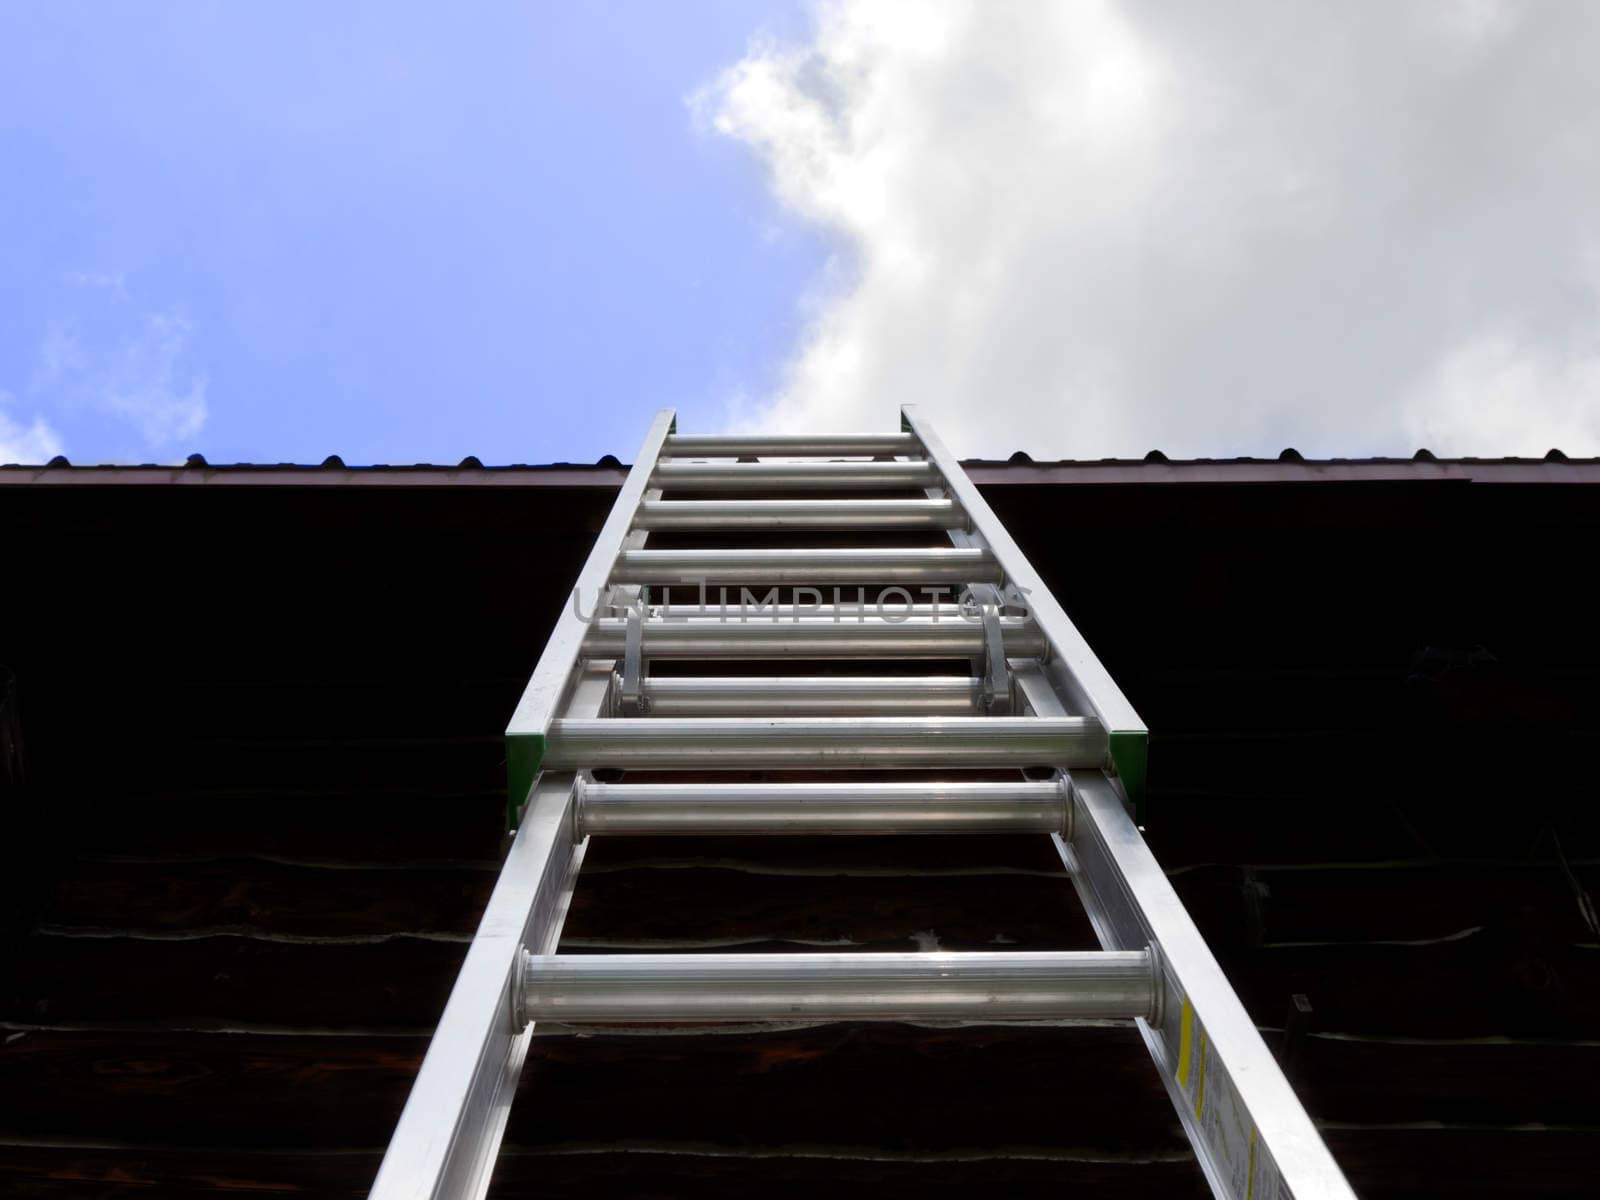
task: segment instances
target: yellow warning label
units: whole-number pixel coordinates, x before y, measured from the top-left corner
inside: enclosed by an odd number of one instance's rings
[[[1180,1087],[1187,1089],[1191,1055],[1194,1018],[1194,1009],[1186,996],[1182,1002],[1180,1022],[1180,1038],[1176,1076]]]

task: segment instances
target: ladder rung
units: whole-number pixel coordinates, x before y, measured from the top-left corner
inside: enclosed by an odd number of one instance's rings
[[[570,1022],[706,1022],[775,1019],[890,1020],[954,1019],[959,1020],[1122,1019],[1152,1017],[1157,995],[1154,958],[1148,951],[1071,951],[1063,952],[946,952],[890,953],[529,955],[522,960],[521,995],[526,1020]]]
[[[670,550],[633,549],[620,552],[611,576],[612,583],[649,584],[694,584],[700,582],[775,585],[810,584],[933,584],[1000,583],[1004,579],[994,559],[985,549],[973,547],[910,548]]]
[[[857,530],[959,528],[965,525],[964,513],[949,499],[866,499],[862,500],[788,499],[764,500],[644,501],[636,513],[635,528],[652,530],[795,529],[842,529]]]
[[[907,433],[874,434],[808,435],[794,437],[692,436],[673,435],[666,438],[661,452],[664,457],[776,457],[908,455],[921,454],[921,444],[914,435]]]
[[[578,829],[580,835],[742,835],[1067,833],[1071,813],[1064,779],[1034,782],[906,782],[766,784],[579,784]]]
[[[970,676],[865,676],[679,677],[668,676],[641,679],[641,693],[653,718],[755,715],[772,716],[829,715],[970,715],[978,712],[983,680]]]
[[[918,488],[937,486],[942,481],[936,468],[926,461],[893,461],[889,462],[727,463],[659,462],[652,477],[652,486],[665,489],[745,491],[778,490],[840,490]]]
[[[985,653],[983,625],[959,617],[942,619],[918,615],[902,620],[871,615],[861,621],[853,614],[836,619],[827,615],[781,619],[757,615],[746,621],[729,618],[650,619],[642,625],[642,649],[647,657],[666,659],[810,658],[814,659],[967,658]],[[623,618],[599,618],[593,622],[581,648],[587,658],[619,658],[624,652],[627,621]],[[1007,656],[1036,657],[1044,652],[1045,639],[1027,618],[1003,617],[1000,621]]]
[[[542,764],[550,770],[604,767],[648,769],[815,769],[1056,766],[1072,768],[1101,768],[1107,761],[1108,738],[1098,722],[1084,717],[820,717],[795,719],[665,718],[560,719],[552,722]]]
[[[725,587],[709,586],[705,589],[705,605],[700,604],[701,594],[698,586],[654,589],[651,595],[661,603],[650,605],[651,617],[660,617],[664,623],[728,623],[746,626],[765,622],[790,624],[814,619],[853,626],[870,625],[883,619],[893,624],[911,619],[953,624],[982,622],[977,609],[954,603],[903,603],[900,593],[891,593],[879,603],[864,585],[847,585],[830,590],[840,601],[823,605],[765,602],[761,586],[733,585]],[[614,605],[605,611],[611,616],[627,616],[635,602]],[[1024,615],[1012,610],[1011,616]]]

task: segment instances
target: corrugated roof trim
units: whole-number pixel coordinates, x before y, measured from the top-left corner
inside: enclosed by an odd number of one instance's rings
[[[1409,458],[1393,456],[1306,458],[1291,446],[1274,458],[1243,456],[1223,458],[1171,458],[1159,449],[1152,449],[1141,458],[1053,459],[1037,460],[1021,449],[1005,459],[970,458],[962,460],[965,465],[984,467],[1009,465],[1041,467],[1134,466],[1153,463],[1180,466],[1289,463],[1331,466],[1335,465],[1380,466],[1420,463],[1468,465],[1527,465],[1542,463],[1600,464],[1600,457],[1570,457],[1554,447],[1541,457],[1441,457],[1422,447]],[[454,465],[435,463],[347,465],[339,455],[331,454],[319,464],[246,462],[212,464],[197,452],[180,464],[166,463],[117,464],[113,463],[74,464],[60,454],[45,464],[0,463],[0,469],[15,470],[71,469],[75,471],[180,470],[230,471],[286,471],[305,472],[334,471],[437,472],[444,471],[550,471],[623,468],[625,464],[609,453],[593,464],[561,462],[542,464],[517,463],[485,465],[477,455],[470,455]]]

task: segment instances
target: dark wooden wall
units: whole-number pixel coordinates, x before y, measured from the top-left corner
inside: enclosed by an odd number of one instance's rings
[[[33,1196],[363,1195],[496,871],[502,807],[499,731],[611,496],[590,488],[95,489],[0,490],[0,661],[16,671],[28,775],[4,792],[5,947],[0,993],[0,1193]],[[1600,949],[1582,905],[1600,882],[1594,761],[1600,658],[1585,571],[1600,524],[1594,488],[1453,483],[992,487],[990,497],[1153,727],[1149,838],[1362,1195],[1591,1195],[1600,1166]],[[764,1032],[538,1039],[512,1120],[497,1195],[999,1194],[1204,1195],[1204,1187],[1135,1038],[1120,1029],[947,1029],[837,1025]],[[815,947],[1071,948],[1093,942],[1043,839],[869,839],[856,841],[611,841],[593,847],[567,931],[567,948]],[[1296,994],[1310,1007],[1284,1032]]]

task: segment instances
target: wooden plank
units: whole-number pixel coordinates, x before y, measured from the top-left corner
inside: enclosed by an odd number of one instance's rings
[[[310,676],[283,677],[265,673],[237,678],[218,673],[202,677],[167,675],[84,679],[106,704],[122,712],[137,712],[141,721],[166,725],[174,742],[230,739],[245,735],[265,742],[304,738],[374,739],[463,737],[498,733],[523,681],[512,674],[496,678],[478,678],[460,670],[438,675],[409,674],[401,678],[341,674],[341,664],[334,661]],[[507,664],[492,660],[482,664],[496,670]]]
[[[563,933],[562,949],[594,948],[642,950],[804,945],[862,950],[955,949],[1094,949],[1098,945],[1067,876],[985,873],[941,875],[859,875],[755,874],[735,869],[685,867],[681,869],[633,869],[581,875]]]
[[[382,1156],[382,1146],[323,1152],[289,1149],[273,1152],[256,1149],[183,1146],[50,1144],[9,1144],[0,1140],[0,1194],[46,1200],[91,1196],[103,1200],[158,1196],[172,1200],[193,1200],[221,1196],[365,1197]]]
[[[893,1156],[991,1156],[998,1171],[1015,1167],[1011,1155],[1036,1154],[1044,1178],[1078,1179],[1069,1165],[1047,1159],[1090,1149],[1101,1159],[1118,1153],[1124,1135],[1153,1158],[1180,1144],[1137,1044],[1121,1030],[1005,1029],[926,1030],[885,1026],[832,1026],[766,1033],[538,1038],[514,1120],[507,1183],[537,1162],[577,1181],[589,1159],[649,1160],[636,1146],[674,1146],[661,1167],[685,1157],[684,1178],[773,1179],[792,1128],[836,1166],[853,1155],[894,1177],[914,1177],[919,1165]],[[65,1188],[94,1178],[79,1150],[18,1151],[16,1141],[127,1141],[188,1145],[152,1161],[149,1149],[122,1149],[128,1179],[181,1189],[203,1162],[221,1191],[271,1183],[298,1150],[299,1187],[332,1182],[340,1148],[367,1137],[381,1145],[420,1056],[422,1039],[31,1031],[0,1048],[0,1180],[23,1181],[25,1164]],[[1592,1157],[1556,1136],[1530,1145],[1527,1132],[1496,1129],[1497,1123],[1593,1124],[1593,1048],[1519,1043],[1405,1043],[1313,1038],[1302,1047],[1296,1081],[1351,1169],[1364,1175],[1362,1193],[1412,1194],[1439,1129],[1340,1130],[1337,1123],[1475,1122],[1492,1147],[1521,1138],[1520,1152],[1540,1157],[1530,1195],[1551,1178],[1569,1183]],[[1061,1122],[1056,1099],[1063,1077],[1094,1077],[1101,1102],[1070,1123]],[[1457,1189],[1512,1195],[1502,1176],[1490,1170],[1473,1187],[1457,1173]],[[1554,1175],[1542,1146],[1568,1159]]]
[[[615,870],[693,866],[722,867],[760,874],[801,874],[823,879],[861,874],[902,875],[998,874],[1019,872],[1062,877],[1061,860],[1049,838],[1037,835],[956,836],[895,835],[891,836],[751,837],[603,837],[591,839],[584,863],[584,876],[602,877]]]
[[[374,943],[329,942],[310,944],[225,935],[170,939],[34,936],[20,943],[0,1009],[4,1019],[26,1023],[159,1023],[173,1027],[257,1025],[360,1030],[423,1030],[436,1023],[467,943],[400,936]]]
[[[511,1154],[502,1160],[489,1193],[498,1200],[516,1197],[582,1200],[598,1195],[692,1196],[721,1200],[747,1200],[752,1196],[810,1200],[819,1195],[870,1200],[896,1195],[943,1198],[1001,1195],[1027,1200],[1053,1200],[1079,1195],[1118,1200],[1157,1196],[1179,1200],[1206,1200],[1211,1194],[1193,1160],[1105,1159],[1067,1154],[1031,1157],[1025,1148],[1001,1148],[967,1160],[956,1156],[904,1157],[889,1149],[855,1158],[812,1146],[760,1155],[738,1150],[727,1156],[667,1149],[619,1147],[599,1155]]]
[[[400,868],[415,864],[472,863],[496,869],[505,848],[503,783],[488,789],[420,794],[402,789],[365,796],[320,788],[317,780],[308,779],[303,793],[284,791],[263,798],[218,791],[186,796],[161,792],[130,798],[99,813],[79,845],[88,854],[163,859],[257,856],[307,863]]]
[[[1373,869],[1252,871],[1246,885],[1254,896],[1265,942],[1417,940],[1446,937],[1477,927],[1507,927],[1527,937],[1537,930],[1550,937],[1581,940],[1588,936],[1574,894],[1557,863],[1449,863]],[[1578,882],[1592,893],[1600,890],[1600,868],[1581,866],[1575,869]]]
[[[522,1149],[566,1150],[646,1143],[762,1148],[813,1145],[861,1154],[880,1144],[919,1154],[962,1151],[979,1155],[999,1145],[1117,1154],[1182,1154],[1186,1144],[1132,1028],[995,1027],[935,1028],[873,1024],[834,1024],[751,1032],[719,1033],[681,1029],[661,1036],[610,1033],[535,1038],[509,1137]],[[0,1129],[9,1138],[104,1140],[265,1148],[331,1148],[386,1140],[426,1044],[422,1037],[330,1036],[33,1030],[11,1038],[0,1051]],[[1057,1107],[1067,1080],[1093,1078],[1100,1105],[1064,1124]]]
[[[0,1047],[0,1132],[14,1138],[126,1141],[254,1148],[326,1148],[386,1142],[426,1048],[425,1037],[275,1035],[154,1031],[96,1032],[46,1029],[9,1031]]]
[[[1311,1034],[1298,1044],[1290,1074],[1298,1094],[1320,1120],[1374,1124],[1430,1121],[1451,1124],[1499,1124],[1600,1125],[1600,1042],[1538,1042],[1489,1039],[1470,1041],[1408,1041]]]
[[[117,762],[119,792],[169,795],[231,793],[265,797],[280,792],[308,791],[368,796],[394,792],[450,795],[469,790],[489,790],[503,785],[503,750],[498,735],[485,732],[466,738],[305,740],[259,741],[242,732],[237,738],[208,741],[144,741],[108,747]]]
[[[40,921],[51,930],[112,930],[130,933],[201,931],[325,937],[409,934],[450,934],[470,937],[476,928],[496,877],[491,871],[469,868],[331,869],[244,858],[225,858],[196,861],[77,861],[58,883]]]
[[[1058,1200],[1064,1194],[1085,1194],[1112,1200],[1138,1200],[1155,1195],[1182,1200],[1202,1200],[1210,1195],[1192,1160],[1105,1160],[1064,1156],[1041,1159],[1003,1151],[974,1160],[906,1158],[889,1151],[852,1159],[805,1147],[764,1155],[739,1150],[716,1155],[689,1148],[615,1148],[603,1153],[505,1152],[499,1161],[490,1194],[497,1199],[586,1200],[598,1195],[692,1196],[744,1200],[753,1195],[800,1200],[818,1195],[873,1200],[890,1194],[947,1197],[1000,1194],[1025,1200]],[[365,1197],[380,1159],[381,1147],[319,1153],[136,1146],[94,1147],[19,1147],[0,1144],[0,1190],[9,1195],[42,1198],[93,1196],[109,1200],[156,1195],[182,1200],[231,1195]]]
[[[1453,940],[1417,945],[1349,944],[1234,951],[1221,947],[1220,963],[1258,1024],[1280,1025],[1295,993],[1309,997],[1322,1030],[1430,1038],[1497,1036],[1589,1040],[1600,1025],[1600,956],[1591,945],[1518,937],[1514,931],[1501,929],[1476,932]]]
[[[1566,1129],[1510,1128],[1476,1124],[1452,1128],[1327,1128],[1322,1132],[1357,1192],[1368,1200],[1386,1200],[1427,1196],[1523,1198],[1593,1196],[1595,1179],[1600,1178],[1600,1139],[1591,1128]]]
[[[1393,807],[1368,784],[1345,773],[1324,777],[1309,773],[1263,779],[1259,790],[1252,792],[1241,779],[1225,770],[1192,778],[1187,787],[1177,780],[1175,765],[1153,748],[1146,841],[1168,872],[1200,864],[1278,864],[1308,862],[1384,861],[1416,858],[1424,851]]]
[[[1581,941],[1589,936],[1571,888],[1557,863],[1473,862],[1296,868],[1211,865],[1175,872],[1171,882],[1215,951],[1330,943],[1395,943],[1436,941],[1490,928],[1510,937]],[[1579,883],[1594,892],[1600,872],[1581,866],[1575,869]]]
[[[1187,1142],[1132,1027],[980,1027],[943,1029],[860,1022],[756,1033],[601,1034],[591,1037],[536,1037],[507,1133],[508,1144],[526,1149],[668,1144],[742,1147],[769,1150],[811,1145],[869,1157],[875,1147],[916,1155],[988,1156],[1003,1148],[1187,1157]],[[1063,1120],[1062,1105],[1086,1085],[1097,1100]]]

